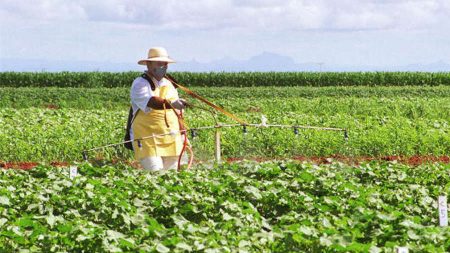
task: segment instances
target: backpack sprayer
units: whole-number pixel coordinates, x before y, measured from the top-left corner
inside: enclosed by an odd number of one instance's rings
[[[248,132],[247,127],[268,127],[289,128],[293,128],[295,136],[299,134],[299,129],[308,129],[328,131],[338,131],[343,132],[345,141],[348,141],[348,133],[347,129],[340,128],[299,125],[291,125],[269,124],[266,123],[267,118],[263,117],[261,124],[249,124],[235,115],[218,106],[192,91],[186,87],[180,85],[171,75],[166,74],[165,78],[167,78],[175,87],[180,89],[193,98],[202,102],[217,111],[238,122],[240,124],[229,124],[223,125],[218,123],[215,117],[214,118],[216,125],[212,126],[207,126],[195,128],[187,128],[187,127],[184,121],[182,111],[179,114],[173,107],[169,109],[174,111],[178,118],[180,128],[179,133],[184,135],[183,147],[178,160],[178,171],[181,171],[181,159],[186,149],[191,153],[187,169],[191,167],[193,160],[193,152],[188,140],[187,135],[188,130],[191,134],[191,137],[194,138],[198,130],[215,129],[231,127],[241,127],[244,134]],[[172,130],[171,132],[162,134],[147,136],[136,139],[119,142],[96,147],[82,151],[82,157],[86,162],[88,159],[88,152],[121,145],[130,146],[130,143],[137,142],[138,147],[141,147],[141,142],[151,138],[176,134]],[[215,157],[217,162],[220,162],[220,135],[218,131],[216,131],[216,146]],[[200,109],[211,112],[214,116],[214,112],[206,108],[189,104],[186,106]],[[129,129],[127,125],[127,135]]]

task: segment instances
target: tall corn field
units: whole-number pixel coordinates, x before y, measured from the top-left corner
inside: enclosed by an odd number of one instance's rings
[[[184,72],[173,72],[172,74],[180,83],[190,86],[213,87],[246,87],[269,86],[310,86],[314,87],[331,86],[427,86],[450,85],[450,72],[441,72],[437,73],[425,72],[239,72],[235,73],[215,72],[204,73]],[[58,72],[54,73],[42,72],[0,72],[0,87],[79,87],[94,88],[106,87],[110,88],[115,87],[129,87],[134,79],[139,76],[142,72],[122,72],[118,73],[106,72]]]

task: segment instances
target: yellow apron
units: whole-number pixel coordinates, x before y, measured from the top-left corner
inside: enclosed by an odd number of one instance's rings
[[[140,141],[140,146],[136,140],[133,143],[133,147],[135,155],[135,159],[138,160],[148,157],[161,156],[179,156],[181,152],[183,144],[179,131],[179,124],[178,119],[175,113],[170,107],[165,110],[157,110],[153,109],[147,113],[140,111],[134,120],[132,126],[134,137],[136,139],[149,136],[170,133],[172,130],[172,134],[168,135],[151,137]],[[153,93],[156,96],[172,101],[178,99],[178,95],[173,85],[170,84],[162,87],[156,87]],[[166,127],[165,116],[166,112],[167,122],[170,128]]]

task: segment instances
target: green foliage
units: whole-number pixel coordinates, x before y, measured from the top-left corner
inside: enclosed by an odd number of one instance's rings
[[[450,194],[450,164],[426,164],[416,167],[392,163],[373,162],[356,166],[339,164],[321,165],[283,161],[256,163],[246,162],[219,165],[197,164],[191,171],[154,173],[137,170],[123,164],[109,165],[107,161],[117,157],[132,158],[131,153],[120,147],[89,154],[107,165],[78,164],[80,175],[72,180],[68,168],[56,168],[44,165],[28,171],[0,170],[0,252],[302,252],[394,252],[397,246],[407,246],[412,252],[447,252],[450,248],[450,229],[438,227],[437,196]],[[408,155],[423,154],[450,155],[450,89],[448,73],[174,73],[182,83],[192,84],[197,92],[252,123],[259,123],[263,114],[269,119],[268,123],[341,127],[349,129],[350,139],[346,143],[340,133],[301,129],[297,137],[291,129],[249,129],[245,136],[240,128],[222,130],[222,152],[225,157],[257,157],[326,156],[337,153],[349,156]],[[4,73],[0,74],[0,161],[80,161],[82,149],[122,141],[129,104],[129,89],[131,82],[139,73]],[[211,159],[213,155],[213,132],[203,131],[192,141],[196,159]],[[210,112],[194,108],[185,113],[186,121],[191,128],[215,124]],[[228,118],[217,114],[218,122],[231,123]]]
[[[83,87],[87,88],[100,87],[130,87],[133,80],[141,74],[138,72],[124,72],[120,73],[102,72],[45,72],[0,72],[0,86],[3,87]]]
[[[224,72],[194,73],[196,72],[174,72],[173,75],[180,83],[192,86],[213,87],[227,87],[284,86],[312,86],[316,87],[329,86],[408,86],[412,85],[427,86],[450,85],[450,72],[444,72],[437,73],[427,72],[238,72],[234,73]],[[85,87],[89,88],[98,87],[129,87],[134,79],[142,73],[129,71],[117,73],[105,72],[10,72],[0,72],[0,87],[45,87],[49,86],[62,87]]]
[[[231,87],[197,87],[193,88],[196,92],[209,99],[221,103],[227,100],[237,101],[232,104],[247,100],[259,100],[282,99],[290,101],[294,101],[300,99],[317,99],[330,100],[356,98],[363,98],[369,101],[388,99],[391,101],[397,99],[403,99],[407,98],[412,100],[420,98],[432,99],[440,103],[443,100],[448,100],[450,97],[450,86],[413,86],[397,87],[393,86],[387,87],[383,86],[373,87],[362,86],[324,87],[280,87],[272,86],[270,87],[245,88]],[[74,88],[44,87],[40,88],[32,87],[24,87],[18,88],[4,87],[0,89],[0,107],[24,108],[35,107],[49,107],[83,109],[118,109],[126,108],[129,104],[130,91],[129,87],[113,88]],[[191,98],[181,92],[180,93],[185,98],[189,99]],[[419,109],[423,105],[418,105]]]
[[[0,170],[0,243],[2,251],[9,252],[22,250],[32,252],[104,252],[184,252],[188,251],[227,252],[393,252],[396,246],[406,246],[415,252],[446,252],[450,247],[450,229],[438,226],[436,200],[438,195],[450,195],[449,165],[435,164],[413,167],[392,163],[369,163],[354,167],[337,163],[319,166],[307,163],[297,163],[289,161],[258,163],[245,162],[211,167],[204,165],[179,173],[173,171],[160,174],[136,170],[123,165],[97,167],[87,164],[79,164],[79,176],[72,180],[68,178],[69,168],[55,168],[42,166],[30,171]]]
[[[308,130],[300,130],[299,136],[295,136],[292,129],[262,129],[248,128],[248,135],[243,135],[241,128],[222,130],[222,148],[224,157],[291,157],[296,155],[317,156],[326,156],[336,154],[362,156],[407,155],[445,155],[450,153],[450,86],[426,87],[315,87],[195,88],[197,92],[252,123],[261,123],[261,115],[266,115],[270,123],[277,124],[327,126],[347,128],[350,136],[349,141],[345,143],[342,133]],[[11,161],[65,161],[81,160],[81,150],[110,143],[120,142],[123,137],[129,103],[129,88],[53,88],[0,88],[0,125],[0,160]],[[199,131],[197,138],[191,140],[197,159],[209,159],[213,158],[214,136],[212,131]],[[185,113],[187,125],[192,128],[216,124],[210,112],[194,108]],[[90,154],[90,156],[108,159],[115,157],[131,158],[131,154],[120,147],[108,148],[103,152]],[[217,115],[219,122],[234,123],[222,115]]]

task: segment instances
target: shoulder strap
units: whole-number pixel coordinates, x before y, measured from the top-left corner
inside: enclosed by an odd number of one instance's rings
[[[178,88],[177,82],[178,83],[176,79],[171,75],[167,73],[166,72],[165,78],[169,80],[175,88]]]
[[[129,142],[131,138],[130,134],[131,126],[139,111],[139,110],[137,111],[135,115],[133,115],[133,111],[132,107],[130,107],[129,114],[128,116],[126,130],[124,138],[125,143],[122,145],[126,146],[124,147],[130,150],[133,150],[133,146],[131,142]]]
[[[133,115],[133,109],[131,105],[130,107],[129,113],[128,115],[126,131],[127,135],[128,135],[128,137],[130,132],[131,126],[137,116],[138,112],[139,114],[140,109],[137,110],[136,114]]]
[[[144,73],[140,76],[143,78],[148,81],[151,87],[151,88],[153,92],[156,88],[156,87],[151,78],[149,77],[148,76],[146,73]]]
[[[140,76],[145,79],[149,82],[149,83],[151,87],[151,88],[153,92],[156,88],[156,87],[151,78],[150,79],[146,73],[144,73]],[[178,88],[177,84],[176,86],[177,81],[169,74],[166,74],[165,77],[168,81],[169,80],[172,85],[176,88]]]
[[[135,113],[130,123],[130,126],[132,124],[137,116],[138,112],[139,114],[140,109],[139,108],[136,112],[136,115]],[[130,109],[132,114],[132,109],[133,111],[132,107]]]

